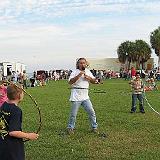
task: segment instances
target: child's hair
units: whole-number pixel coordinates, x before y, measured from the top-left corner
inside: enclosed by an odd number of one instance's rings
[[[9,100],[14,100],[19,99],[21,94],[22,94],[23,90],[22,92],[21,86],[17,86],[14,84],[10,84],[7,88],[7,96]]]
[[[86,61],[86,65],[88,65],[88,63],[86,59],[84,58],[79,58],[76,63],[76,69],[79,69],[79,63],[81,60],[85,60]]]

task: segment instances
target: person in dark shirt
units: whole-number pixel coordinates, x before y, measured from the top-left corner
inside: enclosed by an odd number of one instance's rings
[[[7,95],[8,99],[2,106],[0,110],[1,117],[0,120],[0,160],[25,160],[25,156],[24,145],[23,139],[35,140],[38,138],[38,134],[34,133],[26,133],[22,131],[22,110],[17,106],[20,101],[22,101],[23,97],[23,93],[22,89],[17,87],[13,84],[12,84],[7,87]]]

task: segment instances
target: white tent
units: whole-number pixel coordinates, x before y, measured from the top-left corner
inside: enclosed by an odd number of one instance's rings
[[[24,63],[16,62],[4,62],[0,63],[0,70],[3,74],[3,76],[7,76],[11,74],[13,72],[17,72],[17,70],[20,74],[21,73],[25,70],[26,70],[26,65],[22,64]]]

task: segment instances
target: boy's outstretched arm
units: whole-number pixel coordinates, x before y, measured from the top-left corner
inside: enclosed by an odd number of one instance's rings
[[[20,131],[13,131],[9,132],[9,135],[13,137],[27,139],[31,140],[35,140],[38,139],[39,135],[35,133],[27,133]]]

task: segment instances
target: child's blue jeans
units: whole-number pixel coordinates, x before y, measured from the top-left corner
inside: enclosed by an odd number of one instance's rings
[[[132,106],[131,111],[134,111],[135,113],[136,109],[136,102],[138,98],[139,101],[139,107],[140,111],[144,111],[144,103],[143,94],[132,94]]]

